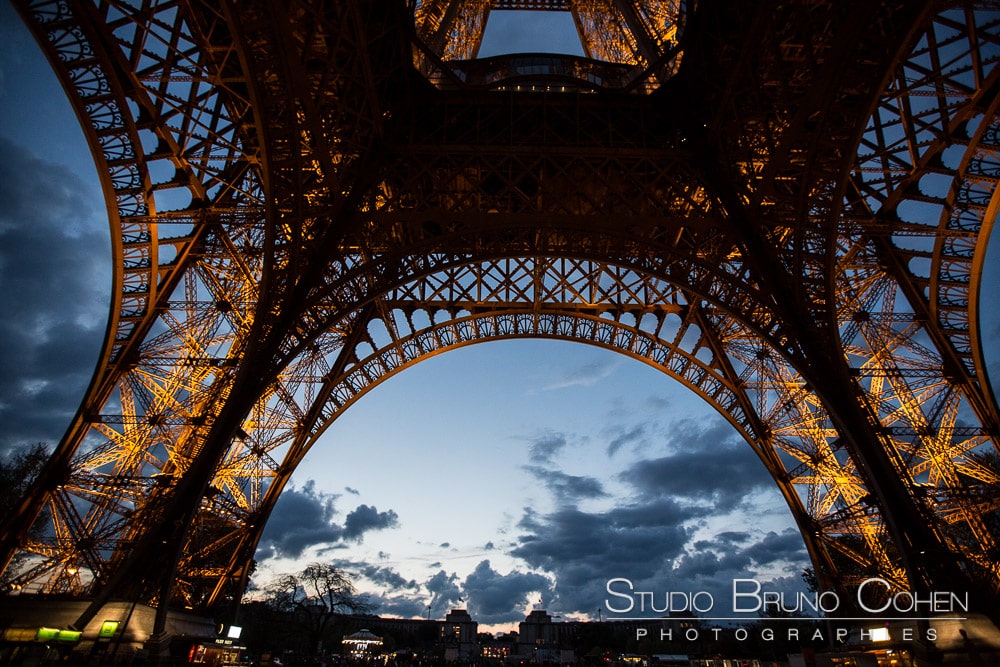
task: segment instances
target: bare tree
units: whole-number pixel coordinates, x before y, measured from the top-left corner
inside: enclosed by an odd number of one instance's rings
[[[41,441],[29,446],[25,445],[9,451],[0,457],[0,524],[5,523],[15,511],[40,473],[49,457],[48,447]],[[0,578],[1,592],[6,592],[8,585],[20,570],[26,555],[22,552],[16,555]],[[37,537],[42,533],[44,521],[36,521],[30,532],[30,537]]]
[[[282,613],[307,634],[309,650],[314,655],[322,652],[322,643],[333,620],[340,614],[357,614],[369,612],[374,608],[365,597],[358,594],[346,572],[330,564],[312,563],[298,573],[282,575],[264,589],[266,605],[275,611]]]

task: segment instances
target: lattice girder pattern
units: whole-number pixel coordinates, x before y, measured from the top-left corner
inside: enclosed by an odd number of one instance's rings
[[[739,3],[734,9],[703,2],[681,36],[685,62],[656,94],[538,95],[435,88],[412,69],[414,53],[447,59],[459,33],[476,45],[492,3],[419,2],[415,28],[395,2],[205,4],[182,2],[22,3],[22,12],[57,66],[99,161],[115,234],[116,280],[108,342],[83,405],[35,490],[1,532],[6,558],[18,548],[30,556],[15,581],[33,590],[135,598],[207,608],[239,597],[264,523],[296,465],[338,415],[373,386],[428,356],[461,345],[513,337],[551,337],[614,349],[675,377],[718,409],[756,450],[788,502],[823,582],[840,587],[875,572],[902,587],[931,585],[950,568],[997,591],[997,407],[988,385],[976,323],[978,278],[997,206],[998,13],[960,2],[937,12],[916,3]],[[614,48],[671,59],[679,20],[654,33],[645,14],[626,17],[618,10],[649,3],[590,3],[583,33],[610,40],[590,53],[609,59]],[[930,562],[903,535],[913,528],[927,544]],[[635,40],[627,45],[601,26],[612,21]],[[155,555],[152,577],[130,576]],[[36,538],[26,538],[36,517],[48,527]]]
[[[413,61],[418,70],[438,84],[497,88],[521,86],[558,89],[565,85],[652,91],[675,75],[682,56],[680,41],[686,17],[684,3],[677,0],[637,2],[633,0],[514,0],[421,0],[414,4],[414,22],[418,39]],[[575,28],[584,57],[545,53],[525,54],[510,58],[477,59],[491,12],[505,10],[556,11],[568,14]]]
[[[490,12],[508,10],[558,11],[571,13],[585,56],[600,60],[637,66],[641,70],[657,62],[679,37],[679,30],[684,19],[681,2],[677,0],[647,2],[595,0],[553,1],[547,0],[519,0],[512,2],[505,0],[478,0],[471,2],[452,0],[419,0],[414,9],[416,30],[419,38],[446,61],[475,59],[479,51]]]
[[[59,549],[64,570],[77,571],[76,560],[98,578],[113,550],[128,542],[121,515],[141,526],[139,507],[149,499],[150,475],[168,472],[195,454],[185,451],[184,436],[207,419],[196,407],[166,419],[178,403],[206,406],[213,378],[227,372],[227,349],[238,327],[253,320],[249,310],[223,316],[215,326],[204,323],[204,314],[255,305],[258,275],[232,278],[254,263],[254,258],[240,255],[236,248],[258,246],[260,187],[252,165],[257,160],[253,146],[239,131],[246,126],[249,107],[239,73],[233,69],[234,48],[201,50],[206,38],[201,29],[218,30],[219,18],[215,11],[201,6],[202,25],[186,22],[185,5],[148,3],[104,3],[96,7],[41,1],[21,7],[67,87],[93,150],[108,200],[115,267],[109,333],[90,389],[66,436],[43,475],[42,486],[48,489],[56,538],[88,545],[85,549]],[[216,367],[215,373],[187,378],[171,368],[181,358],[189,369],[197,362]],[[121,423],[123,431],[97,446],[87,438],[107,431],[105,422]],[[21,525],[39,511],[26,502],[14,520]],[[166,300],[182,288],[184,306],[171,309]],[[130,373],[139,358],[155,370]],[[99,470],[110,472],[112,481],[90,474]],[[78,585],[80,572],[62,579]],[[82,504],[74,498],[76,492],[88,499]],[[71,464],[81,475],[66,474]],[[75,550],[80,558],[65,560]]]

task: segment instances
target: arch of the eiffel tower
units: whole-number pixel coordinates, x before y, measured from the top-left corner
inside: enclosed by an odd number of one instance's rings
[[[95,375],[76,415],[38,482],[0,533],[7,581],[26,592],[70,594],[93,603],[80,622],[113,599],[208,610],[241,597],[261,530],[294,469],[328,426],[370,388],[432,355],[479,342],[524,337],[577,341],[613,350],[659,369],[715,407],[758,454],[788,503],[823,588],[843,589],[875,575],[908,591],[969,591],[974,609],[995,609],[1000,589],[998,407],[987,376],[978,314],[997,299],[979,291],[987,242],[1000,204],[1000,7],[990,1],[795,0],[791,1],[459,0],[223,0],[16,0],[16,5],[50,58],[82,123],[102,180],[112,230],[115,274],[108,330]],[[571,12],[585,54],[476,57],[489,14],[513,8]]]

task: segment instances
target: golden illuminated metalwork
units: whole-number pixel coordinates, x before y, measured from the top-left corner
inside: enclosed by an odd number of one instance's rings
[[[5,556],[29,555],[12,579],[22,590],[90,595],[96,603],[115,597],[208,608],[240,596],[261,529],[290,475],[326,427],[371,387],[422,359],[461,345],[516,336],[581,341],[621,352],[676,378],[719,410],[757,452],[789,504],[823,584],[846,587],[872,573],[911,588],[975,586],[975,605],[995,605],[1000,577],[998,409],[986,375],[978,324],[979,278],[1000,199],[1000,13],[986,3],[792,2],[712,3],[546,0],[286,2],[78,2],[23,0],[16,3],[51,58],[81,119],[102,172],[114,237],[115,285],[108,340],[83,404],[34,491],[0,533]],[[475,59],[490,13],[511,8],[572,12],[586,57]]]

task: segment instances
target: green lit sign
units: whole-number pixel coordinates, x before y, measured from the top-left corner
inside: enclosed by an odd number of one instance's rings
[[[60,629],[41,627],[38,630],[34,638],[39,641],[51,641],[78,642],[81,635],[81,631],[66,630]]]
[[[102,622],[98,635],[99,638],[113,638],[118,629],[119,621],[107,620]]]

